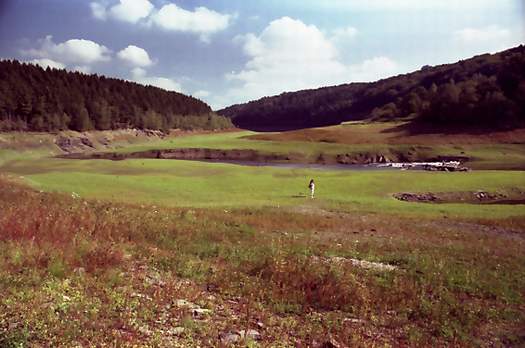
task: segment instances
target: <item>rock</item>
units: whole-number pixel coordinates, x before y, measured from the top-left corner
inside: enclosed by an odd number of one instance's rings
[[[362,268],[367,269],[382,271],[393,271],[397,269],[397,267],[392,265],[375,262],[365,261],[366,260],[349,259],[350,263],[354,266]]]
[[[192,316],[198,319],[203,318],[211,314],[212,311],[208,309],[198,308],[193,308],[192,311]]]
[[[138,328],[138,332],[144,335],[149,337],[150,336],[152,335],[152,331],[147,327],[149,326],[142,326]]]
[[[228,333],[220,336],[221,343],[225,345],[229,345],[234,344],[240,341],[241,340],[241,336],[239,334],[233,333]]]
[[[152,271],[147,274],[145,278],[145,282],[150,286],[156,286],[163,287],[166,285],[162,278],[160,274],[154,271]]]
[[[477,199],[481,200],[485,199],[488,195],[487,193],[482,191],[477,191],[475,195]]]
[[[76,267],[78,268],[75,268],[73,272],[79,276],[84,276],[86,272],[85,268],[81,267]]]
[[[330,338],[329,340],[317,346],[320,348],[343,348],[347,346],[341,344],[334,339],[335,338]]]
[[[179,308],[184,308],[191,309],[199,307],[193,303],[183,299],[179,299],[175,301],[175,306]]]
[[[357,267],[370,270],[381,271],[393,271],[398,269],[397,266],[376,262],[355,259],[342,257],[321,257],[313,256],[311,259],[315,262],[320,262],[341,265],[350,264],[354,267]]]
[[[366,323],[366,321],[361,319],[355,318],[345,318],[343,321],[343,322],[353,324],[362,324]]]
[[[86,137],[82,137],[81,139],[80,137],[80,142],[84,145],[92,148],[96,148],[95,147],[93,143],[90,139]]]
[[[186,329],[183,327],[176,327],[168,330],[168,334],[175,336],[180,336],[184,333]]]
[[[256,341],[261,339],[261,335],[258,331],[251,329],[247,330],[248,331],[243,330],[239,331],[239,334],[241,338],[246,339],[250,339]]]
[[[418,194],[414,193],[396,193],[398,194],[394,194],[394,199],[395,198],[402,201],[413,202],[435,202],[439,201],[438,197],[435,194],[431,193],[422,193]]]

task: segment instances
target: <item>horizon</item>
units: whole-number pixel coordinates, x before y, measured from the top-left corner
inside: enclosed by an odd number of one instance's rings
[[[507,0],[495,4],[489,1],[467,1],[457,5],[450,1],[430,1],[422,3],[412,0],[376,0],[367,3],[337,0],[319,4],[312,1],[301,2],[293,0],[282,3],[275,1],[245,3],[241,1],[172,1],[142,0],[80,1],[49,0],[44,4],[35,0],[28,0],[23,4],[8,0],[0,3],[0,59],[14,59],[40,65],[108,76],[180,92],[203,100],[215,110],[228,106],[282,93],[355,82],[369,82],[417,70],[426,65],[438,65],[456,62],[476,55],[501,51],[523,44],[525,8],[521,1]]]

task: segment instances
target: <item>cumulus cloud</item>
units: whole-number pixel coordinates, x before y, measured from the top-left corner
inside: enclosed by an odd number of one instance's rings
[[[181,8],[174,3],[167,3],[158,9],[148,0],[119,0],[118,4],[109,7],[100,2],[92,2],[90,5],[93,17],[102,20],[109,18],[131,23],[142,22],[168,31],[187,32],[199,34],[202,41],[207,42],[211,34],[221,31],[227,28],[234,17],[233,15],[220,13],[202,6],[196,8],[192,11]]]
[[[45,69],[49,67],[51,68],[60,69],[64,69],[65,65],[62,63],[55,61],[51,59],[43,58],[39,58],[41,59],[34,59],[30,61],[29,62],[33,64],[38,65]]]
[[[149,85],[154,86],[170,91],[175,91],[183,94],[183,88],[179,83],[172,79],[164,77],[154,76],[148,76],[148,75],[145,69],[139,67],[132,69],[132,80],[138,83],[145,85]]]
[[[353,27],[349,26],[347,27],[335,29],[332,33],[332,40],[337,42],[344,42],[352,40],[358,35],[358,30]]]
[[[493,53],[518,45],[524,41],[520,33],[514,33],[510,30],[496,25],[491,25],[486,27],[474,28],[466,28],[453,32],[453,42],[457,44],[462,50],[466,51],[471,55],[489,52]]]
[[[197,7],[194,11],[190,11],[183,9],[172,3],[163,6],[152,18],[152,22],[156,25],[166,30],[185,32],[191,32],[201,34],[201,38],[206,39],[208,35],[226,29],[229,25],[232,16],[224,14],[205,8],[207,7]]]
[[[117,53],[118,58],[125,62],[131,66],[136,67],[147,67],[153,64],[152,60],[151,60],[147,51],[142,48],[133,45],[129,45],[129,46]]]
[[[348,77],[353,81],[363,82],[374,81],[394,75],[400,72],[400,68],[398,64],[393,60],[389,58],[384,56],[376,57],[366,60],[358,64],[348,65]]]
[[[96,2],[91,2],[90,5],[91,10],[94,17],[100,20],[106,20],[107,17],[106,8],[105,6],[101,4]]]
[[[24,51],[21,53],[37,58],[42,58],[49,59],[67,64],[87,65],[99,62],[106,62],[110,60],[111,51],[104,46],[90,40],[80,39],[72,39],[58,44],[54,43],[51,34],[39,42],[40,47]]]
[[[103,3],[95,2],[90,3],[91,10],[94,17],[101,20],[104,20],[109,17],[125,22],[132,23],[136,23],[143,19],[147,18],[154,9],[154,5],[148,0],[119,0],[119,2],[113,6],[107,8]]]
[[[235,37],[235,42],[242,44],[243,51],[249,58],[243,70],[227,74],[226,79],[239,85],[230,89],[223,101],[228,100],[228,103],[241,102],[287,91],[291,91],[345,83],[352,81],[370,81],[389,76],[398,70],[397,63],[386,57],[375,57],[358,64],[352,65],[344,63],[333,40],[316,27],[288,17],[283,17],[270,23],[259,35],[251,34]],[[346,28],[340,32],[346,35],[356,35],[351,29]]]

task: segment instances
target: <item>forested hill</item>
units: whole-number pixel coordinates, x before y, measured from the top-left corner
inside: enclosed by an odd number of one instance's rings
[[[161,129],[178,128],[182,126],[190,126],[194,123],[199,123],[210,128],[221,128],[221,124],[232,125],[228,119],[211,114],[211,108],[205,103],[195,98],[153,87],[117,79],[47,68],[46,69],[30,64],[21,63],[17,61],[5,60],[0,62],[0,130],[17,130],[50,131],[71,129],[81,131],[93,129],[101,130],[134,127],[138,128]]]
[[[410,118],[415,129],[472,130],[495,129],[507,129],[525,126],[525,46],[521,46],[492,55],[486,54],[452,64],[433,67],[426,66],[415,72],[386,79],[371,83],[354,83],[331,87],[287,93],[225,108],[217,113],[232,118],[234,124],[242,128],[257,130],[285,130],[337,124],[344,121],[368,118],[383,120]]]

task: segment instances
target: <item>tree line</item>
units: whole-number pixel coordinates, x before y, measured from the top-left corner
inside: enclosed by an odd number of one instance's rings
[[[193,129],[215,129],[233,127],[228,118],[214,114],[207,104],[193,97],[151,86],[144,86],[133,82],[101,76],[50,68],[45,69],[32,64],[22,63],[16,60],[2,60],[0,64],[0,130],[54,131],[71,129],[79,131],[127,128],[156,129],[166,130],[174,128]]]
[[[511,129],[525,126],[525,46],[521,46],[492,55],[486,54],[452,64],[433,67],[426,66],[415,72],[397,76],[371,83],[355,83],[283,94],[229,107],[217,113],[230,117],[237,126],[258,130],[284,130],[337,124],[345,121],[365,119],[384,120],[405,119],[410,120],[415,129],[475,130],[492,129]]]

